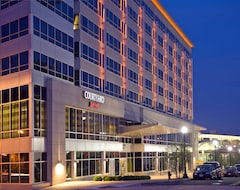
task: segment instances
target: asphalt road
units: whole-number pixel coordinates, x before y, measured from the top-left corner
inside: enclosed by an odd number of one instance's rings
[[[67,182],[61,185],[51,186],[53,187],[44,188],[44,190],[99,190],[103,189],[110,190],[163,190],[236,190],[240,190],[240,177],[226,177],[221,180],[200,180],[184,179],[162,180],[131,181],[111,182],[93,182],[95,181],[85,183],[83,182]]]

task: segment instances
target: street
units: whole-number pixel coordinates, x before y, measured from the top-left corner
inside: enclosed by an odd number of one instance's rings
[[[85,182],[81,181],[82,182],[67,182],[63,184],[50,187],[43,189],[50,190],[87,190],[102,189],[115,190],[119,189],[130,190],[149,190],[147,189],[155,190],[159,190],[159,186],[161,190],[198,190],[232,190],[239,189],[240,183],[240,177],[226,177],[221,180],[201,180],[183,179],[179,179],[165,180],[167,179],[155,180],[134,181],[106,182],[105,181],[99,182],[89,181]]]

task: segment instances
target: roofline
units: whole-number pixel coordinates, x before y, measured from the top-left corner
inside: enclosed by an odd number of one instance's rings
[[[160,12],[166,19],[176,31],[183,39],[190,48],[193,48],[194,46],[193,44],[183,32],[180,28],[174,21],[171,17],[159,2],[158,0],[152,0],[152,2]]]

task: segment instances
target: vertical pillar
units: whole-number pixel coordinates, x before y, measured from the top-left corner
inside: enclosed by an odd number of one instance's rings
[[[106,153],[107,152],[103,151],[101,153],[101,168],[102,172],[101,170],[102,175],[104,175],[106,170]]]
[[[72,179],[76,177],[76,161],[75,160],[76,156],[76,152],[75,151],[71,151],[70,155],[71,153],[71,174],[70,174]]]

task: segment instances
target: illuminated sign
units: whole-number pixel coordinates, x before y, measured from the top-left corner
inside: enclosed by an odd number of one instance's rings
[[[101,103],[103,104],[105,100],[104,96],[97,94],[87,91],[84,91],[83,95],[85,99],[96,102]]]

